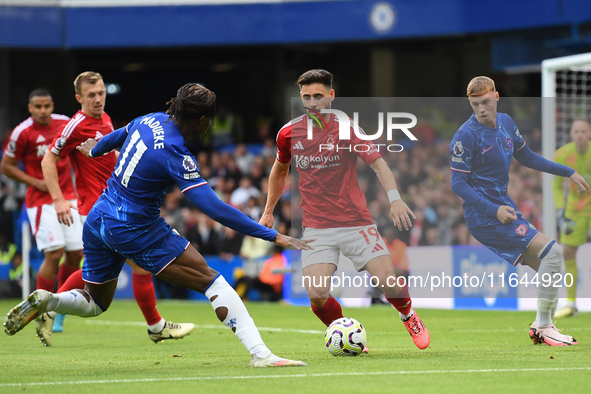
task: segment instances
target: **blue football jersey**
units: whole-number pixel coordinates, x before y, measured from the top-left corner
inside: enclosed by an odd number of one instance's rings
[[[152,217],[160,215],[160,207],[167,190],[172,184],[177,184],[183,192],[206,183],[200,174],[196,159],[186,146],[179,129],[166,113],[159,112],[149,114],[135,119],[126,126],[127,137],[122,147],[114,170],[107,183],[107,187],[103,196],[116,206],[120,214],[135,215]],[[99,209],[113,209],[98,203],[95,207]]]
[[[478,195],[496,205],[506,205],[514,208],[518,217],[522,217],[513,200],[508,196],[507,191],[509,180],[509,171],[513,154],[524,147],[525,143],[515,123],[508,114],[498,113],[496,119],[497,129],[492,129],[482,124],[477,121],[474,114],[458,129],[450,144],[452,177],[452,185],[454,181],[454,172],[468,173],[468,183]],[[463,206],[465,218],[469,228],[488,225],[499,224],[498,219],[489,213],[478,209],[475,205],[464,201]]]

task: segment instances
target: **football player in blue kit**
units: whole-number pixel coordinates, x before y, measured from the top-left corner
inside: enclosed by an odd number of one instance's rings
[[[200,209],[213,219],[234,230],[270,241],[282,246],[309,250],[308,242],[291,238],[258,224],[241,212],[221,201],[201,175],[194,156],[184,144],[188,138],[201,138],[209,129],[214,116],[216,97],[214,93],[199,84],[187,84],[179,89],[176,97],[169,101],[167,113],[152,113],[135,119],[125,127],[114,131],[97,142],[91,138],[77,148],[88,157],[98,157],[115,149],[121,150],[118,160],[105,190],[88,215],[83,232],[85,259],[83,270],[85,288],[56,294],[39,289],[10,311],[4,324],[6,333],[13,336],[40,313],[51,311],[85,317],[95,317],[107,310],[113,299],[119,274],[127,257],[141,267],[166,281],[204,294],[210,302],[218,318],[232,330],[252,356],[251,367],[264,367],[305,366],[303,362],[277,357],[267,348],[246,308],[237,294],[221,275],[209,267],[198,251],[160,216],[160,208],[167,189],[174,184]]]
[[[558,331],[552,321],[558,298],[559,287],[551,286],[560,274],[563,263],[562,247],[552,239],[540,232],[521,215],[515,203],[507,193],[510,165],[513,156],[522,165],[537,170],[568,178],[578,187],[578,191],[589,193],[589,186],[583,177],[572,169],[548,160],[530,150],[523,139],[515,123],[509,115],[497,112],[498,93],[493,80],[487,77],[480,76],[472,79],[467,88],[468,98],[474,113],[457,131],[450,144],[452,177],[451,184],[453,191],[463,199],[464,216],[471,234],[480,242],[513,265],[521,263],[528,264],[538,272],[537,300],[537,313],[535,322],[530,326],[529,334],[535,345],[543,343],[553,346],[567,346],[578,344],[575,339]],[[524,254],[539,258],[523,260]]]

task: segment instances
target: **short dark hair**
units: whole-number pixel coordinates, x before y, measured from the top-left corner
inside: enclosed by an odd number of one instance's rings
[[[304,85],[307,85],[315,83],[320,83],[329,88],[332,88],[333,76],[330,72],[322,69],[313,69],[308,71],[307,71],[301,75],[298,79],[296,83],[300,88]]]
[[[211,91],[202,85],[194,83],[190,83],[185,85],[178,89],[176,97],[167,102],[168,108],[166,112],[171,117],[178,117],[186,119],[198,119],[202,116],[213,118],[215,113],[216,103],[216,95]]]
[[[51,99],[51,95],[47,90],[43,89],[34,89],[29,95],[29,102],[31,102],[34,97],[50,97]]]

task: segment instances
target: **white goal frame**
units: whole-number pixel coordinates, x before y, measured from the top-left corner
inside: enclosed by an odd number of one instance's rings
[[[585,65],[591,65],[591,53],[580,54],[543,60],[541,64],[542,94],[542,98],[552,97],[556,97],[556,75],[557,71]],[[542,99],[542,154],[546,159],[553,160],[556,149],[556,100]],[[543,232],[552,239],[557,239],[555,206],[553,200],[552,181],[553,175],[544,172],[542,185],[543,201]]]

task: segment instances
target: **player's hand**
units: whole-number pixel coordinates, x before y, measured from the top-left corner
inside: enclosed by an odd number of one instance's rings
[[[91,158],[90,153],[92,149],[97,143],[98,142],[94,139],[89,139],[75,148],[87,157]]]
[[[268,228],[272,228],[274,223],[274,218],[272,214],[273,213],[263,213],[260,220],[259,219],[259,224],[260,224]]]
[[[304,240],[291,237],[278,233],[274,241],[274,243],[280,246],[287,247],[292,249],[301,250],[307,250],[314,249],[308,244],[316,240],[314,239],[308,240]]]
[[[576,172],[570,177],[571,182],[578,186],[578,191],[580,195],[582,192],[586,192],[588,195],[590,191],[590,187],[588,183],[586,182],[585,178]]]
[[[73,214],[72,216],[71,209],[77,209],[77,207],[71,203],[65,200],[58,200],[54,202],[55,209],[58,218],[58,222],[69,226],[74,223]]]
[[[405,202],[401,200],[397,200],[390,204],[390,214],[394,224],[401,232],[403,228],[408,231],[412,225],[410,217],[411,215],[413,219],[417,219],[415,215]]]
[[[498,207],[497,216],[496,214],[497,218],[502,224],[507,224],[511,223],[517,219],[516,213],[513,207],[502,205]]]

